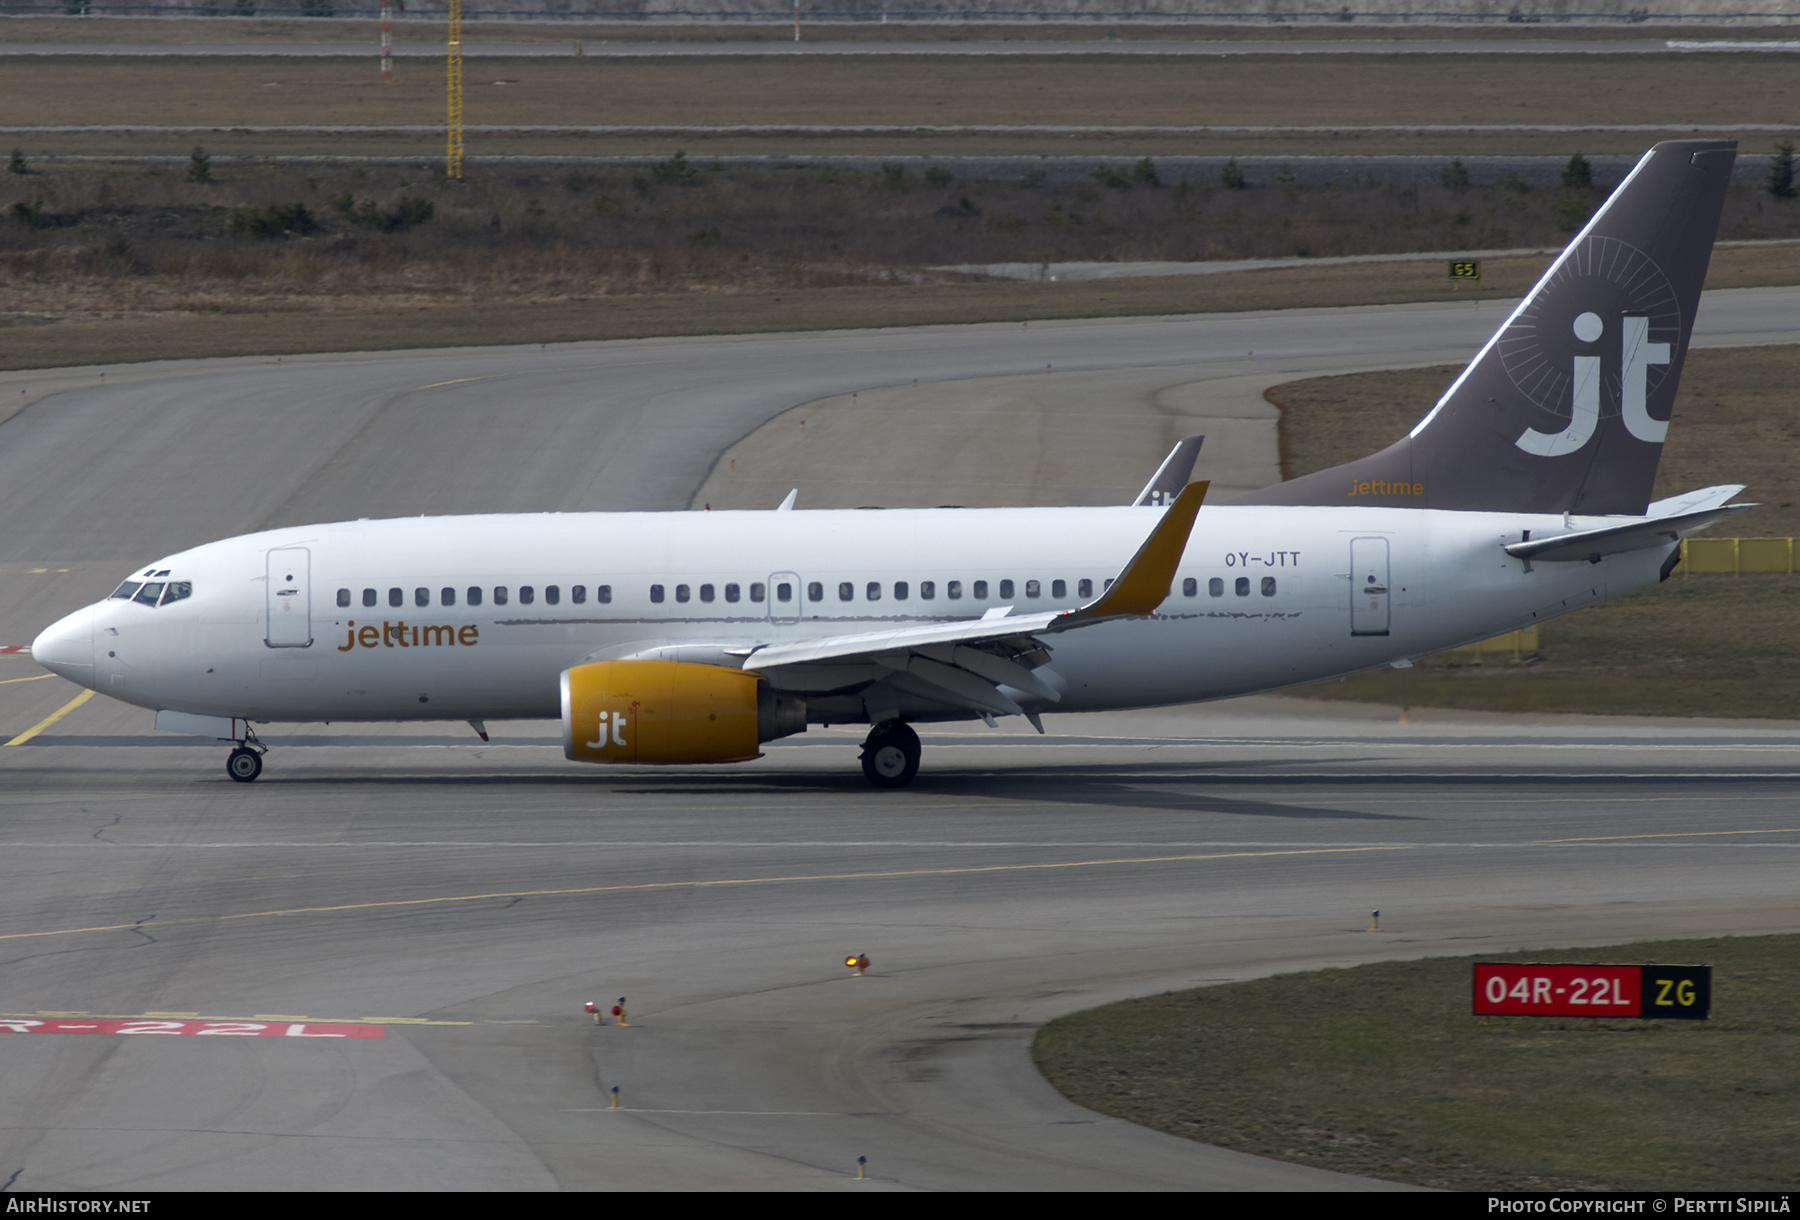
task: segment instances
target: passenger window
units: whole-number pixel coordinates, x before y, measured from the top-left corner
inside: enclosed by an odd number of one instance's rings
[[[1267,576],[1261,579],[1261,595],[1265,597],[1271,597],[1275,596],[1277,589],[1277,579],[1271,576]]]
[[[601,604],[610,604],[612,597],[612,591],[610,585],[601,585],[596,587],[595,594],[596,601]]]
[[[587,592],[585,586],[572,586],[570,592],[572,604],[585,604],[587,599]]]
[[[823,600],[824,595],[823,590],[823,586],[821,582],[810,582],[808,586],[808,596],[810,601],[815,602],[819,602]],[[786,596],[782,595],[780,600],[787,600]]]
[[[962,595],[961,581],[950,581],[946,583],[946,594],[949,599],[960,599]]]
[[[377,604],[377,591],[373,588],[365,588],[362,593],[362,603],[364,607],[375,607]]]
[[[170,582],[167,586],[161,601],[161,605],[165,605],[191,597],[192,583],[185,582]]]
[[[775,592],[776,600],[783,603],[793,600],[793,587],[785,581],[776,585]],[[816,581],[813,588],[818,588]],[[816,596],[813,600],[820,600]]]
[[[972,596],[976,599],[985,600],[988,596],[988,582],[981,580],[973,582]]]
[[[866,599],[871,602],[880,600],[882,596],[882,588],[880,582],[869,582],[866,586]]]
[[[546,605],[556,605],[560,603],[560,587],[556,586],[547,586],[544,592]]]
[[[1058,600],[1066,599],[1067,595],[1067,581],[1059,579],[1052,582],[1052,597]]]
[[[440,589],[440,605],[446,607],[451,607],[455,606],[457,597],[456,590],[452,587],[445,587]]]
[[[1106,578],[1103,583],[1103,591],[1110,589],[1114,582],[1114,578]]]
[[[854,594],[854,587],[853,583],[848,581],[839,583],[838,590],[838,597],[840,601],[847,602],[853,600]]]
[[[417,587],[414,592],[415,605],[419,607],[429,607],[431,603],[430,590],[424,587]]]
[[[336,599],[336,603],[338,607],[349,607],[352,603],[351,591],[347,588],[341,588],[337,590]]]
[[[665,590],[663,585],[659,584],[653,584],[650,588],[650,602],[659,604],[663,602],[665,597]]]
[[[1011,599],[1014,595],[1014,583],[1011,579],[1003,580],[999,583],[999,596],[1003,599]]]
[[[157,605],[164,586],[162,582],[155,582],[142,585],[136,595],[132,600],[138,603],[153,607]]]
[[[1028,580],[1025,584],[1025,597],[1035,599],[1041,597],[1041,582],[1037,580]]]
[[[740,601],[741,593],[740,585],[733,583],[727,583],[724,587],[724,598],[727,603],[736,603]]]
[[[764,584],[758,582],[750,584],[750,601],[754,603],[761,603],[765,600],[766,594],[766,588]]]
[[[1214,577],[1209,580],[1208,585],[1208,591],[1210,596],[1215,597],[1222,597],[1224,593],[1224,581],[1220,578]]]
[[[1245,597],[1249,596],[1250,590],[1250,582],[1248,577],[1238,577],[1235,582],[1235,594],[1240,597]]]
[[[467,588],[466,593],[466,604],[472,607],[476,607],[481,605],[483,600],[483,591],[481,587],[477,586],[472,586]]]
[[[508,604],[508,591],[506,587],[502,586],[496,586],[493,591],[493,603],[497,606]]]
[[[894,587],[893,594],[896,600],[907,600],[909,593],[909,587],[908,582],[902,581],[896,581]]]
[[[522,605],[527,605],[532,604],[535,600],[535,589],[531,586],[523,586],[519,588],[519,600]]]
[[[131,599],[141,586],[141,582],[133,581],[124,581],[110,597],[117,599]]]
[[[1091,579],[1083,579],[1078,582],[1077,589],[1078,596],[1084,599],[1093,597],[1093,583]]]
[[[675,591],[675,598],[678,603],[687,603],[691,597],[691,591],[690,586],[683,584],[677,584]]]
[[[404,593],[403,589],[396,587],[391,587],[388,592],[388,602],[391,607],[402,607],[404,603]]]
[[[1198,584],[1196,578],[1185,578],[1182,583],[1182,592],[1185,597],[1193,597],[1197,596],[1198,590]]]
[[[712,603],[715,599],[715,587],[711,584],[702,584],[699,589],[700,601],[707,603]]]

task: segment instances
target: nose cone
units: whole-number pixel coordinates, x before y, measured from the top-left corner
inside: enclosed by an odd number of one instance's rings
[[[52,624],[37,636],[32,646],[32,658],[41,666],[65,678],[84,686],[92,687],[93,669],[93,622],[95,611],[90,605]]]

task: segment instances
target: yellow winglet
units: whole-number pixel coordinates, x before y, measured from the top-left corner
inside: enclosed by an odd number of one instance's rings
[[[1087,619],[1152,614],[1169,595],[1175,573],[1186,546],[1199,510],[1209,487],[1208,480],[1188,483],[1161,520],[1119,576],[1099,599],[1061,617],[1066,619]]]

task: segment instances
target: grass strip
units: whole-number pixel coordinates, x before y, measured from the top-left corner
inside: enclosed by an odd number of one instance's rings
[[[1033,1048],[1037,1064],[1052,1084],[1082,1106],[1198,1141],[1341,1172],[1457,1190],[1786,1190],[1795,1187],[1800,1115],[1791,1100],[1800,1084],[1800,1016],[1792,1005],[1793,981],[1800,970],[1800,936],[1787,935],[1481,955],[1479,960],[1713,965],[1713,1019],[1707,1023],[1494,1017],[1485,1027],[1471,1013],[1472,957],[1441,958],[1296,974],[1147,998],[1064,1017],[1041,1029]]]

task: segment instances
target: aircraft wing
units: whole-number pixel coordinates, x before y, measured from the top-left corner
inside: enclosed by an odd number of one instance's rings
[[[1010,607],[992,609],[980,619],[899,627],[884,631],[832,636],[727,651],[764,675],[788,667],[829,666],[836,671],[871,668],[880,681],[925,697],[986,713],[1018,714],[1024,710],[1003,687],[1047,703],[1061,700],[1058,687],[1032,671],[1048,664],[1049,650],[1040,638],[1107,621],[1152,614],[1166,598],[1209,484],[1197,481],[1184,488],[1128,564],[1095,600],[1073,611],[1012,615]]]

